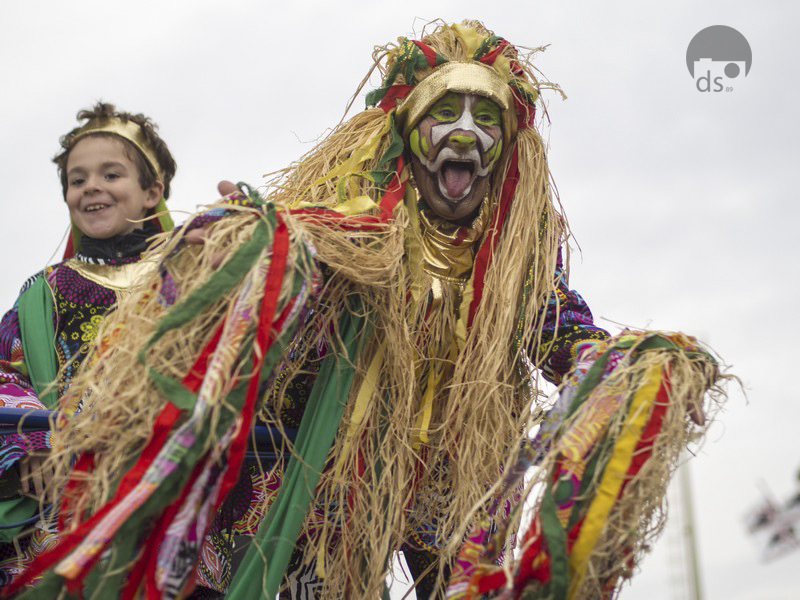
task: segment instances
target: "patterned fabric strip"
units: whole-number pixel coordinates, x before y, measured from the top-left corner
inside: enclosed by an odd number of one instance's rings
[[[639,442],[643,430],[649,419],[652,406],[661,386],[662,370],[659,365],[651,367],[646,374],[644,380],[635,393],[627,416],[624,428],[617,440],[593,501],[589,507],[582,529],[570,555],[570,570],[574,574],[570,582],[569,599],[575,598],[584,578],[591,553],[594,548],[607,519],[617,499],[632,459],[634,450]]]

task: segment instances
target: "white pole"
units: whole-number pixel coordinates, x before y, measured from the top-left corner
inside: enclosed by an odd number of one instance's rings
[[[685,451],[684,459],[680,469],[680,483],[682,511],[684,515],[684,534],[683,538],[688,564],[690,587],[692,600],[703,600],[702,585],[695,530],[695,525],[689,465]]]

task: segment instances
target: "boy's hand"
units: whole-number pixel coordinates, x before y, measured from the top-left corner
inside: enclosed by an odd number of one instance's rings
[[[54,476],[54,470],[52,465],[46,465],[46,456],[38,455],[28,455],[19,460],[19,466],[22,492],[25,494],[33,494],[39,497],[44,493],[45,487]]]

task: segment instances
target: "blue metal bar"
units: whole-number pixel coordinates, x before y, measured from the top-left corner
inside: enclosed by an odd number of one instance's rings
[[[53,411],[0,407],[0,431],[7,433],[6,429],[16,430],[18,425],[21,420],[23,421],[23,428],[32,431],[45,431],[50,429],[50,421],[51,415],[54,419],[57,413]]]
[[[48,504],[41,512],[37,511],[34,515],[27,519],[16,523],[4,524],[0,524],[0,530],[15,529],[21,527],[26,527],[34,524],[42,518],[47,516],[54,506],[54,504]]]

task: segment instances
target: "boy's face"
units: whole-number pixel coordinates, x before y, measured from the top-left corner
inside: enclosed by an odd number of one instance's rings
[[[143,190],[139,182],[139,171],[135,163],[129,158],[123,141],[112,137],[104,136],[89,136],[76,143],[69,153],[66,166],[67,180],[66,200],[72,221],[84,235],[98,239],[107,239],[116,235],[128,233],[143,225],[130,221],[143,218],[149,208],[153,208],[160,201],[163,191],[163,184],[159,181],[151,189]]]
[[[422,196],[430,208],[441,217],[448,220],[457,220],[472,214],[481,203],[486,193],[490,175],[502,152],[502,136],[501,109],[493,100],[477,95],[451,92],[439,99],[411,132],[409,141],[412,152],[412,168],[415,180]]]

